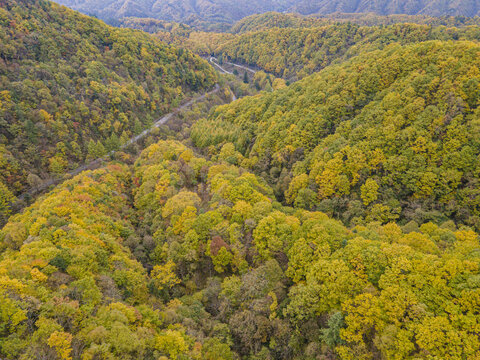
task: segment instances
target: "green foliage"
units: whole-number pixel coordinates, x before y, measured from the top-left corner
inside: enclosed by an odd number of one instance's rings
[[[302,78],[320,70],[335,62],[347,59],[370,50],[381,49],[392,43],[408,44],[431,40],[478,40],[480,31],[478,27],[447,28],[443,26],[404,24],[397,24],[386,26],[360,26],[350,22],[340,23],[317,20],[313,24],[311,19],[307,18],[298,20],[294,17],[286,16],[275,21],[269,19],[264,15],[258,19],[244,20],[246,24],[239,23],[234,29],[241,33],[231,38],[224,37],[221,41],[216,41],[215,53],[219,56],[225,56],[234,61],[257,66],[268,72],[280,77],[291,79]],[[240,32],[243,27],[251,28],[255,31]],[[473,82],[472,94],[476,91]]]
[[[313,2],[309,0],[257,0],[253,2],[246,0],[231,1],[227,0],[217,0],[209,2],[198,1],[194,5],[186,0],[152,2],[144,0],[137,0],[134,5],[125,0],[114,0],[107,3],[91,0],[76,1],[68,0],[62,0],[58,2],[85,13],[94,15],[108,21],[113,24],[129,24],[131,18],[125,21],[125,17],[140,17],[143,26],[149,28],[161,28],[170,26],[168,22],[162,22],[157,19],[186,23],[195,27],[208,30],[217,29],[228,29],[228,24],[253,14],[260,14],[242,22],[235,29],[249,29],[248,25],[253,20],[278,26],[304,25],[308,26],[314,19],[301,19],[285,20],[283,14],[272,13],[266,14],[266,18],[259,21],[255,17],[264,17],[263,13],[271,11],[295,13],[310,15],[327,14],[337,19],[352,19],[365,22],[380,21],[390,23],[395,21],[395,15],[383,18],[377,15],[406,14],[422,14],[411,17],[404,15],[397,16],[404,21],[414,21],[427,22],[431,19],[425,15],[436,16],[449,15],[445,21],[464,23],[470,21],[465,17],[479,15],[479,10],[475,2],[460,2],[453,0],[412,0],[405,3],[392,0],[354,2],[347,0],[317,0]],[[370,13],[368,14],[353,14],[355,13]]]
[[[182,143],[162,140],[144,150],[133,166],[111,164],[104,169],[84,173],[58,187],[21,214],[13,216],[1,232],[0,289],[0,355],[9,358],[27,359],[42,356],[46,358],[199,359],[309,359],[317,355],[341,359],[366,358],[428,358],[427,354],[441,358],[476,358],[480,346],[477,335],[480,250],[479,235],[466,227],[459,230],[451,222],[439,226],[430,222],[404,231],[395,223],[382,225],[378,222],[349,229],[323,213],[285,207],[273,200],[273,191],[261,179],[228,161],[211,162],[196,156]],[[135,254],[141,254],[140,248],[147,249],[148,256],[135,260]],[[223,155],[232,153],[231,146],[226,146]],[[371,199],[371,191],[364,192],[364,198]],[[371,178],[367,189],[376,188]]]
[[[32,173],[36,176],[60,175],[76,167],[84,161],[102,156],[121,145],[119,138],[133,135],[132,128],[141,131],[191,93],[210,88],[216,82],[216,75],[208,64],[188,51],[175,49],[142,32],[125,29],[112,28],[97,20],[64,8],[52,2],[42,0],[28,1],[7,0],[3,3],[0,21],[0,156],[0,182],[16,195],[30,185],[26,178]],[[4,216],[5,196],[1,196],[0,216]]]
[[[376,181],[371,179],[367,179],[364,185],[361,186],[361,197],[363,201],[364,205],[368,206],[370,204],[378,198],[378,192],[379,186]]]
[[[189,129],[187,125],[208,111],[200,106],[186,116],[178,137],[186,141],[146,141],[148,145],[134,161],[130,156],[66,181],[11,218],[0,232],[0,359],[180,359],[294,359],[479,359],[480,297],[480,237],[479,189],[480,48],[477,43],[451,40],[477,38],[477,27],[454,29],[422,25],[364,26],[278,14],[248,18],[234,28],[238,35],[196,32],[185,26],[153,20],[124,19],[124,25],[159,31],[157,36],[209,55],[215,47],[232,46],[244,49],[235,56],[274,66],[271,71],[289,77],[302,77],[319,69],[324,69],[291,85],[260,70],[250,81],[265,92],[217,108]],[[0,80],[7,90],[0,92],[0,146],[0,217],[8,218],[8,205],[25,183],[34,188],[42,181],[25,164],[59,175],[83,160],[105,156],[190,92],[211,86],[216,78],[205,63],[184,50],[177,50],[139,32],[114,29],[47,2],[7,2],[0,12]],[[373,16],[335,15],[339,18],[370,22]],[[167,140],[175,133],[157,131]],[[248,48],[244,39],[257,39]]]
[[[191,134],[194,143],[214,154],[226,143],[232,143],[245,158],[242,163],[274,184],[277,197],[291,204],[308,209],[318,209],[340,218],[348,224],[364,220],[387,223],[399,219],[404,223],[413,220],[420,224],[430,221],[440,224],[448,219],[478,227],[480,214],[478,210],[478,154],[480,150],[478,131],[479,98],[477,88],[479,49],[478,44],[470,42],[446,42],[434,41],[405,46],[391,45],[384,50],[365,53],[339,65],[331,66],[316,74],[281,90],[243,99],[228,105],[219,107],[206,119],[194,125]]]
[[[108,305],[108,294],[117,293],[116,297],[130,304],[136,304],[145,301],[147,293],[145,271],[138,262],[132,259],[130,253],[121,244],[121,234],[125,226],[132,226],[123,220],[121,214],[126,201],[122,191],[126,190],[126,167],[112,166],[107,169],[84,173],[69,181],[35,204],[24,213],[14,216],[1,232],[2,244],[5,248],[0,267],[3,285],[4,310],[12,314],[9,326],[3,326],[2,333],[1,353],[7,353],[15,359],[34,354],[48,356],[48,346],[55,350],[61,359],[71,359],[72,337],[85,343],[85,353],[96,352],[94,343],[89,341],[88,328],[94,329],[99,307]],[[38,317],[37,326],[19,326],[19,321],[28,322]],[[105,337],[117,328],[112,325],[112,329],[98,321],[96,326],[104,326]],[[32,340],[15,350],[13,345],[24,339],[33,336]],[[20,233],[13,232],[16,227],[24,227]],[[85,323],[80,326],[80,318]]]
[[[230,31],[235,34],[238,34],[274,28],[306,28],[318,26],[330,21],[311,17],[307,17],[292,13],[286,14],[275,12],[268,12],[261,14],[257,14],[246,17],[238,21],[231,27]]]
[[[11,191],[8,189],[6,185],[1,182],[0,183],[0,224],[4,223],[10,213],[10,205],[14,200],[15,198]]]

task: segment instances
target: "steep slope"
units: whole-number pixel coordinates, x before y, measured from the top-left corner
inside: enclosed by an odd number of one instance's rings
[[[466,228],[457,229],[452,223],[442,227],[429,223],[408,234],[394,223],[383,226],[374,223],[349,229],[322,213],[284,207],[273,200],[273,192],[264,181],[245,170],[229,164],[235,155],[225,150],[216,163],[198,157],[180,142],[163,141],[146,148],[132,167],[113,163],[103,169],[84,173],[62,185],[21,214],[15,215],[0,232],[0,357],[8,359],[120,359],[125,360],[178,359],[213,360],[264,359],[309,360],[320,356],[331,359],[374,358],[474,358],[479,356],[478,273],[480,266],[478,234]]]
[[[155,119],[180,102],[186,95],[212,87],[216,80],[215,72],[205,61],[184,50],[177,50],[144,33],[126,29],[117,29],[48,1],[4,0],[0,10],[0,217],[13,193],[20,192],[26,185],[35,186],[42,178],[60,174],[82,162],[88,157],[96,157],[116,148],[124,141],[150,124]]]
[[[132,305],[144,302],[148,294],[146,272],[138,261],[133,259],[128,249],[122,245],[122,237],[134,231],[132,225],[124,219],[124,213],[127,208],[127,168],[117,165],[110,168],[84,173],[64,184],[21,214],[11,220],[0,233],[2,253],[1,260],[1,327],[0,354],[9,359],[29,359],[52,358],[71,359],[71,355],[78,356],[81,348],[86,356],[95,356],[95,337],[99,335],[110,348],[111,356],[136,351],[146,330],[152,331],[149,336],[155,336],[155,324],[159,323],[156,312],[152,308],[142,307],[135,309]]]
[[[343,64],[329,67],[292,85],[286,89],[241,100],[220,108],[209,118],[196,124],[191,133],[197,146],[208,148],[210,153],[221,150],[224,143],[230,142],[247,158],[242,163],[262,174],[277,186],[277,195],[298,207],[321,209],[342,218],[346,222],[356,221],[363,218],[385,222],[400,218],[403,222],[414,220],[419,223],[431,220],[440,223],[448,219],[480,227],[479,159],[479,155],[480,47],[477,43],[436,41],[404,46],[392,45],[383,50],[360,55]]]
[[[271,11],[284,12],[297,12],[301,14],[329,14],[337,12],[348,13],[359,13],[372,12],[380,15],[399,14],[440,16],[445,15],[453,16],[457,15],[472,16],[479,15],[480,7],[480,0],[410,0],[406,1],[388,0],[375,1],[371,0],[282,0],[264,0],[254,1],[240,0],[236,1],[228,0],[147,0],[112,0],[108,1],[92,0],[59,0],[58,2],[88,14],[92,14],[112,22],[125,17],[144,17],[207,26],[213,23],[221,23],[228,24],[253,14],[259,14]]]
[[[178,47],[183,47],[203,56],[215,55],[220,59],[249,65],[290,81],[299,79],[318,71],[333,63],[337,63],[362,53],[376,49],[382,49],[392,43],[408,44],[432,40],[467,40],[478,41],[480,34],[478,19],[450,18],[438,18],[403,16],[397,18],[368,15],[356,17],[337,15],[336,20],[324,18],[319,19],[290,14],[268,13],[249,17],[237,22],[231,29],[231,33],[205,32],[195,30],[189,26],[152,19],[126,18],[121,22],[121,26],[134,27],[153,33],[163,41]],[[379,25],[360,25],[356,22],[369,24],[374,23]]]
[[[402,23],[426,25],[454,27],[463,27],[471,25],[480,25],[480,17],[450,16],[434,17],[422,15],[389,15],[385,16],[372,13],[339,13],[324,15],[307,16],[294,13],[267,12],[265,13],[252,15],[241,19],[232,25],[225,34],[241,34],[245,33],[276,28],[305,28],[320,27],[328,25],[333,25],[342,22],[348,22],[363,26],[390,25]],[[170,32],[176,34],[187,34],[196,30],[189,25],[150,18],[124,17],[115,22],[115,26],[139,29],[150,33],[163,32]]]

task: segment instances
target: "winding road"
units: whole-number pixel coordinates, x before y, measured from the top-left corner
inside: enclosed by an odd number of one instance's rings
[[[225,69],[220,65],[217,63],[217,59],[214,57],[210,57],[209,60],[209,62],[213,64],[216,67],[223,73],[226,74],[233,75],[233,72],[231,72]]]
[[[233,75],[233,72],[231,72],[222,67],[218,62],[218,59],[215,57],[211,56],[209,59],[210,63],[211,63],[219,69],[222,73]],[[257,71],[253,69],[243,65],[241,65],[226,61],[225,64],[226,64],[243,69],[244,70],[253,73],[254,75]]]
[[[257,71],[242,65],[235,64],[230,62],[227,62],[225,63],[242,69],[243,69],[252,73],[255,74]]]

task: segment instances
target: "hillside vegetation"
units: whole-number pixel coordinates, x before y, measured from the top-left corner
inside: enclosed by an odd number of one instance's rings
[[[425,25],[405,24],[398,24],[386,26],[362,26],[346,22],[317,27],[301,28],[282,28],[278,27],[270,28],[268,24],[265,29],[238,35],[230,39],[224,36],[223,41],[210,41],[217,46],[213,49],[217,56],[223,56],[233,61],[259,67],[277,76],[293,79],[302,78],[320,70],[333,63],[339,62],[365,52],[377,49],[381,49],[392,43],[404,44],[421,42],[431,40],[480,40],[480,27],[474,26],[461,28]]]
[[[4,0],[0,9],[0,224],[7,204],[18,193],[41,182],[40,178],[61,174],[90,158],[101,156],[117,148],[135,133],[139,133],[161,115],[176,105],[189,94],[205,90],[213,86],[216,80],[216,73],[206,62],[188,51],[175,49],[142,32],[110,27],[101,22],[47,1]]]
[[[121,26],[139,29],[115,28],[46,0],[0,0],[0,225],[0,292],[0,360],[480,360],[480,32],[475,19],[364,15],[338,13],[329,19],[274,13],[252,16],[229,28],[234,19],[270,8],[305,12],[362,11],[427,13],[431,11],[476,12],[476,1],[302,1],[159,0],[125,1],[68,0],[70,5],[92,9]],[[60,184],[37,198],[15,203],[25,208],[11,215],[10,203],[56,181]],[[174,107],[175,111],[132,144],[122,146]],[[200,54],[225,74],[219,75]],[[209,32],[205,30],[230,28],[230,32]],[[395,23],[408,17],[416,23]]]
[[[392,43],[407,44],[435,40],[459,40],[480,41],[479,20],[474,18],[456,18],[452,17],[438,18],[406,16],[390,17],[382,17],[370,15],[349,16],[338,14],[332,18],[312,18],[293,14],[265,13],[244,18],[233,25],[229,32],[203,32],[183,24],[171,23],[153,19],[131,18],[123,19],[121,26],[132,27],[153,33],[161,40],[178,47],[183,47],[203,56],[214,55],[225,60],[248,65],[261,69],[278,77],[293,81],[315,73],[331,64],[344,61],[352,57],[372,50],[381,49]]]
[[[404,232],[394,222],[382,227],[378,222],[349,229],[322,213],[284,207],[274,200],[273,191],[258,177],[229,163],[229,154],[224,152],[216,162],[206,161],[178,142],[162,141],[147,148],[131,168],[121,164],[112,164],[103,169],[84,173],[60,186],[19,215],[14,216],[0,233],[0,354],[2,358],[15,359],[316,359],[321,353],[328,358],[354,359],[389,358],[473,358],[478,356],[478,273],[480,265],[478,235],[467,228],[457,229],[452,225],[440,227],[429,222],[413,232]]]
[[[363,219],[385,222],[401,219],[404,223],[413,220],[419,223],[430,220],[440,222],[451,219],[479,227],[478,158],[480,82],[479,65],[480,45],[470,42],[446,42],[434,41],[405,46],[393,45],[383,50],[360,55],[340,65],[331,66],[282,90],[244,99],[218,108],[212,116],[194,125],[191,136],[195,144],[215,154],[227,148],[236,155],[230,160],[253,169],[276,185],[277,196],[296,207],[321,209],[350,223]]]
[[[478,16],[474,17],[458,16],[447,16],[435,17],[423,15],[408,15],[404,14],[386,15],[380,15],[373,13],[336,13],[324,15],[318,15],[306,16],[295,13],[266,12],[268,13],[257,14],[246,17],[233,24],[229,31],[237,34],[274,28],[301,28],[318,27],[326,25],[330,25],[341,22],[348,22],[363,26],[390,25],[401,23],[406,23],[424,25],[455,27],[459,27],[480,24],[480,19]]]
[[[472,17],[479,14],[480,8],[480,2],[477,0],[469,0],[465,1],[455,0],[408,0],[404,1],[388,0],[362,0],[358,1],[344,0],[315,0],[311,1],[305,0],[295,1],[294,10],[303,14],[328,14],[337,12],[344,13],[363,13],[372,12],[380,15],[397,14],[402,14],[413,15],[417,14],[435,16],[450,15],[448,16],[463,15]]]

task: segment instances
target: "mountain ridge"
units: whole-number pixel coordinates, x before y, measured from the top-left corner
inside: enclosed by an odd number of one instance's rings
[[[461,1],[457,0],[411,0],[404,2],[393,0],[360,0],[356,1],[346,0],[318,0],[314,1],[300,0],[281,0],[277,1],[267,0],[252,2],[245,0],[240,0],[235,2],[227,0],[156,0],[115,0],[107,2],[101,2],[97,0],[58,0],[59,3],[85,13],[99,17],[110,22],[126,17],[145,17],[191,24],[201,22],[230,24],[250,15],[272,11],[285,12],[295,12],[304,15],[323,15],[337,13],[364,13],[371,12],[380,15],[402,14],[413,15],[444,16],[467,16],[471,17],[479,15],[480,9],[480,0]]]

